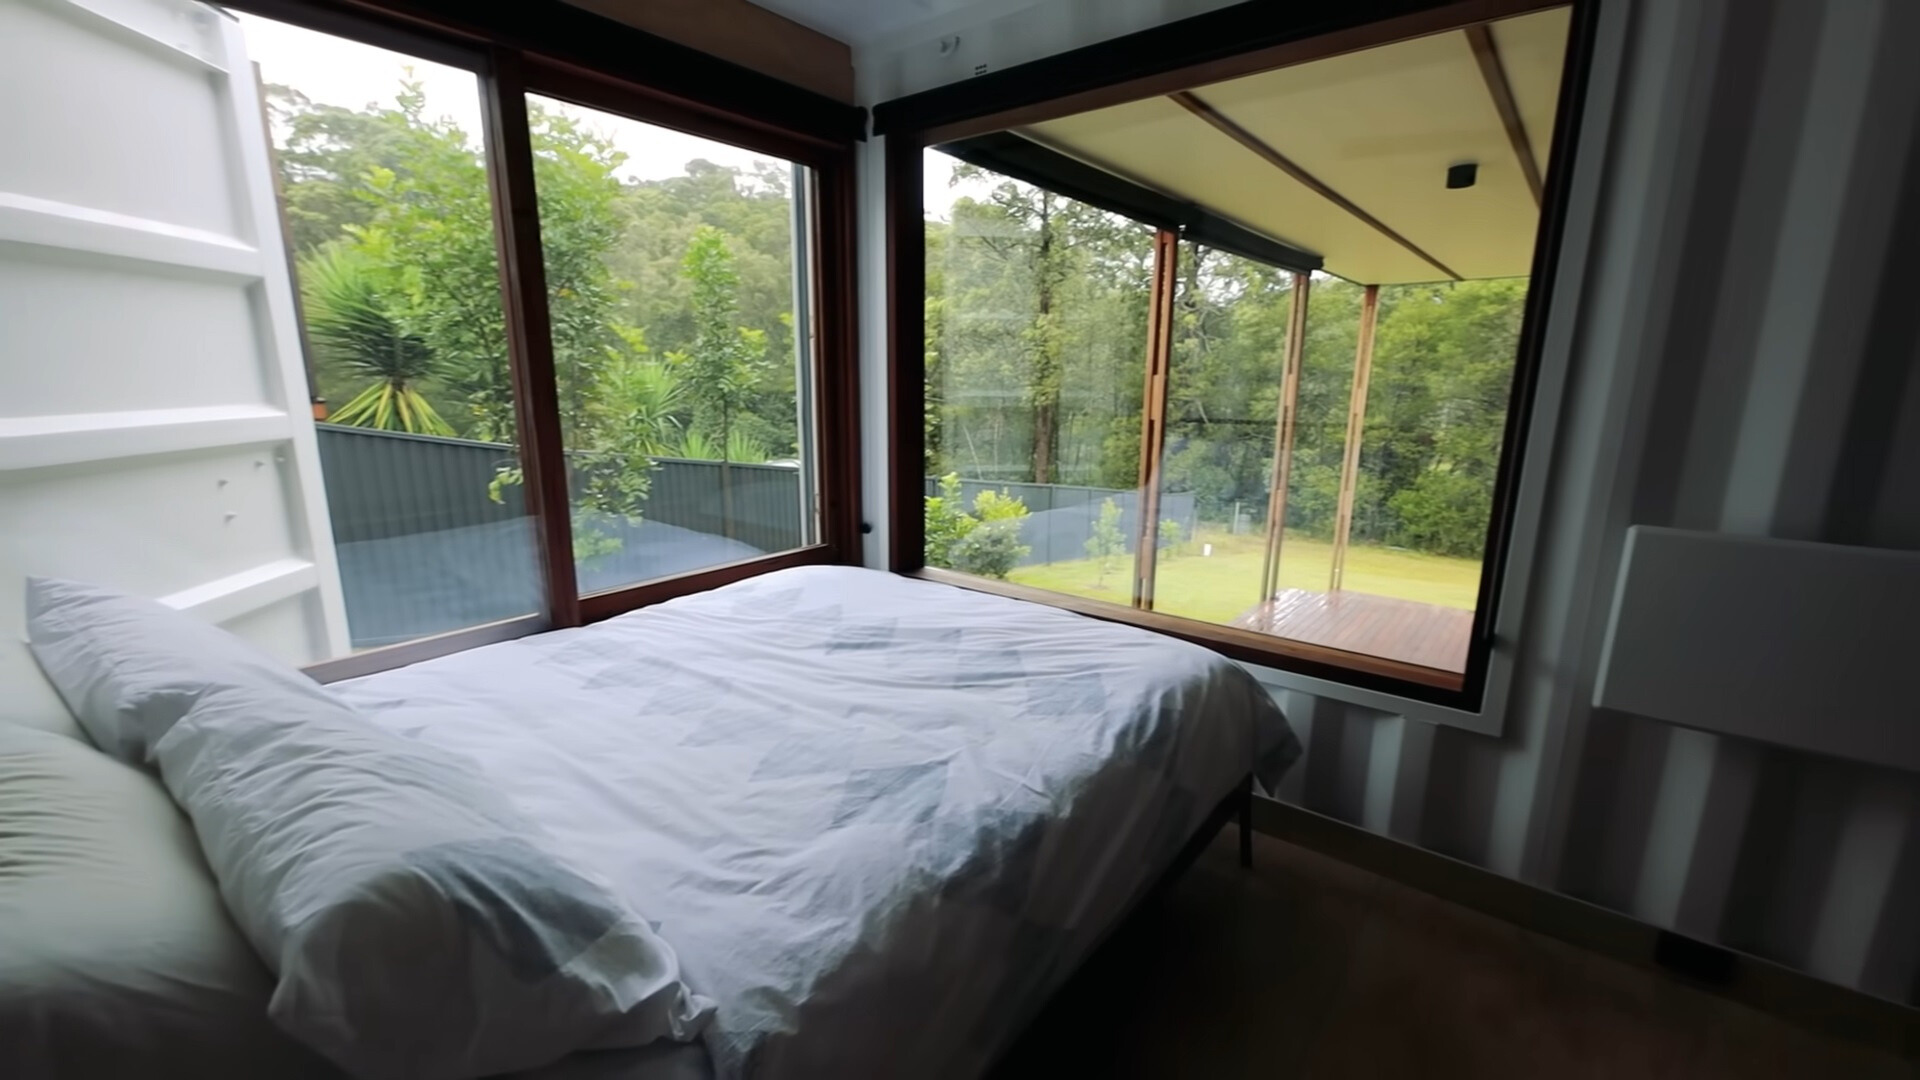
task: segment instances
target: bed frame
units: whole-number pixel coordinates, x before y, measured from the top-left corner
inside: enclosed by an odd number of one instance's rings
[[[1180,879],[1229,822],[1238,822],[1239,861],[1242,867],[1252,867],[1252,822],[1253,776],[1249,774],[1238,782],[1203,821],[1155,885],[1155,892],[1169,888]]]

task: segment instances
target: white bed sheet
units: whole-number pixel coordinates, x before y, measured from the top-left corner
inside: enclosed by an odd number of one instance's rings
[[[1271,784],[1300,748],[1268,694],[1243,669],[1200,647],[1049,608],[874,571],[812,566],[771,574],[584,628],[513,641],[338,685],[346,700],[406,734],[467,754],[580,865],[609,880],[679,952],[687,982],[720,1006],[706,1041],[710,1063],[678,1053],[609,1054],[566,1063],[579,1076],[817,1077],[978,1075],[1176,854],[1236,780],[1252,771]]]

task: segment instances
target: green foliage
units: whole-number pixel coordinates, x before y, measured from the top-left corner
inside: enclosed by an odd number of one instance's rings
[[[530,100],[529,120],[563,437],[576,471],[576,544],[583,558],[619,544],[611,526],[595,541],[593,522],[639,516],[649,490],[653,458],[692,449],[713,460],[760,461],[796,453],[795,366],[764,362],[768,356],[793,356],[790,173],[784,166],[739,170],[695,160],[683,175],[655,181],[622,180],[623,154],[592,126]],[[383,391],[346,415],[392,416],[395,425],[494,442],[517,441],[487,173],[478,138],[429,110],[421,86],[408,75],[391,101],[354,109],[314,101],[285,86],[267,87],[290,231],[307,296],[325,260],[350,258],[410,362],[424,355],[431,365],[409,368],[405,396]],[[321,361],[318,391],[340,400],[361,395],[372,373],[344,362]],[[504,468],[489,487],[495,498],[522,480],[517,468]]]
[[[1421,473],[1411,486],[1394,493],[1387,504],[1397,519],[1398,536],[1406,547],[1435,553],[1473,557],[1481,554],[1491,513],[1491,485],[1463,472],[1429,470]]]
[[[1106,498],[1103,502],[1090,534],[1084,546],[1089,556],[1096,562],[1097,570],[1096,587],[1104,587],[1105,578],[1111,571],[1116,560],[1125,550],[1125,538],[1120,526],[1122,511],[1112,498]]]
[[[694,337],[687,349],[670,356],[682,376],[696,410],[693,429],[723,449],[730,448],[737,416],[749,406],[759,364],[765,352],[765,333],[739,325],[738,298],[739,278],[724,233],[704,224],[696,230],[682,262],[682,274],[690,284]]]
[[[940,495],[925,498],[924,558],[927,565],[942,568],[952,568],[955,548],[978,521],[965,512],[960,480],[957,473],[949,473],[939,480]]]
[[[1019,540],[1019,522],[1013,518],[979,522],[954,548],[953,569],[981,576],[1004,580],[1031,549]]]
[[[452,435],[452,430],[418,389],[438,369],[433,352],[422,338],[406,331],[381,297],[374,273],[356,251],[335,244],[319,249],[302,261],[301,277],[308,332],[319,363],[357,381],[370,380],[362,390],[330,417],[336,423],[421,434]]]
[[[1018,479],[1128,489],[1137,485],[1151,244],[1147,231],[1106,213],[967,166],[955,174],[996,181],[984,197],[957,199],[949,219],[927,222],[927,470],[987,480]],[[1527,282],[1507,279],[1382,287],[1351,540],[1463,555],[1478,555],[1484,536]],[[1180,245],[1161,490],[1192,497],[1201,523],[1262,522],[1268,501],[1295,275],[1196,244]],[[1331,538],[1336,510],[1363,289],[1336,278],[1318,274],[1311,280],[1303,362],[1299,375],[1286,524],[1298,536]]]
[[[724,444],[715,442],[711,437],[698,430],[687,430],[681,437],[679,442],[664,455],[693,460],[761,463],[771,459],[766,447],[745,431],[737,430],[730,432]]]
[[[991,522],[1023,519],[1030,512],[1021,498],[1009,495],[1004,489],[999,492],[984,490],[977,494],[973,503],[973,515],[982,522]]]
[[[1162,519],[1158,526],[1158,546],[1162,558],[1173,558],[1184,540],[1184,531],[1180,522],[1172,519]]]
[[[939,480],[940,495],[926,498],[924,554],[927,564],[1003,580],[1032,549],[1020,542],[1021,521],[1030,513],[1022,500],[1003,491],[982,490],[974,498],[971,514],[966,511],[959,476],[951,472]]]
[[[1020,182],[1001,180],[982,198],[961,198],[954,204],[951,222],[929,221],[927,281],[928,451],[931,474],[958,471],[970,477],[1124,487],[1136,482],[1146,318],[1146,290],[1152,259],[1152,230]],[[961,174],[987,175],[962,165]]]

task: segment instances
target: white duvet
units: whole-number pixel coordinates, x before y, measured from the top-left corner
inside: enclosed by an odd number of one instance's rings
[[[578,1063],[595,1075],[650,1076],[710,1068],[717,1077],[973,1076],[981,1071],[1168,863],[1237,780],[1252,772],[1269,784],[1300,752],[1268,694],[1241,668],[1194,645],[1040,606],[862,569],[811,567],[771,574],[585,628],[512,641],[336,686],[348,701],[405,734],[466,754],[576,862],[610,881],[679,953],[686,982],[719,1004],[702,1063],[669,1052],[603,1056]]]

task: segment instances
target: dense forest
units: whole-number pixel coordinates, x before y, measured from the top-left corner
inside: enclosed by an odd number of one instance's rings
[[[954,179],[984,193],[955,200],[950,220],[927,220],[928,475],[1130,489],[1137,485],[1152,233],[1145,227],[1035,187],[957,164]],[[1485,536],[1525,293],[1523,278],[1382,287],[1352,538],[1443,554],[1478,556]],[[1256,530],[1265,516],[1293,275],[1225,252],[1181,244],[1163,470],[1166,490],[1193,492],[1202,520],[1224,526],[1238,514]],[[1312,281],[1286,527],[1309,536],[1332,535],[1363,290],[1337,278],[1317,274]],[[951,159],[929,154],[928,170],[947,169]]]
[[[618,175],[626,156],[602,133],[538,99],[528,101],[565,444],[577,454],[586,504],[613,513],[637,514],[645,499],[651,457],[675,456],[738,461],[790,458],[796,453],[790,170],[769,165],[748,173],[695,159],[680,177],[635,182]],[[336,422],[505,443],[515,442],[513,403],[486,168],[476,136],[429,114],[419,85],[404,82],[392,103],[355,109],[315,102],[287,86],[267,86],[288,238],[294,255],[316,385]]]

